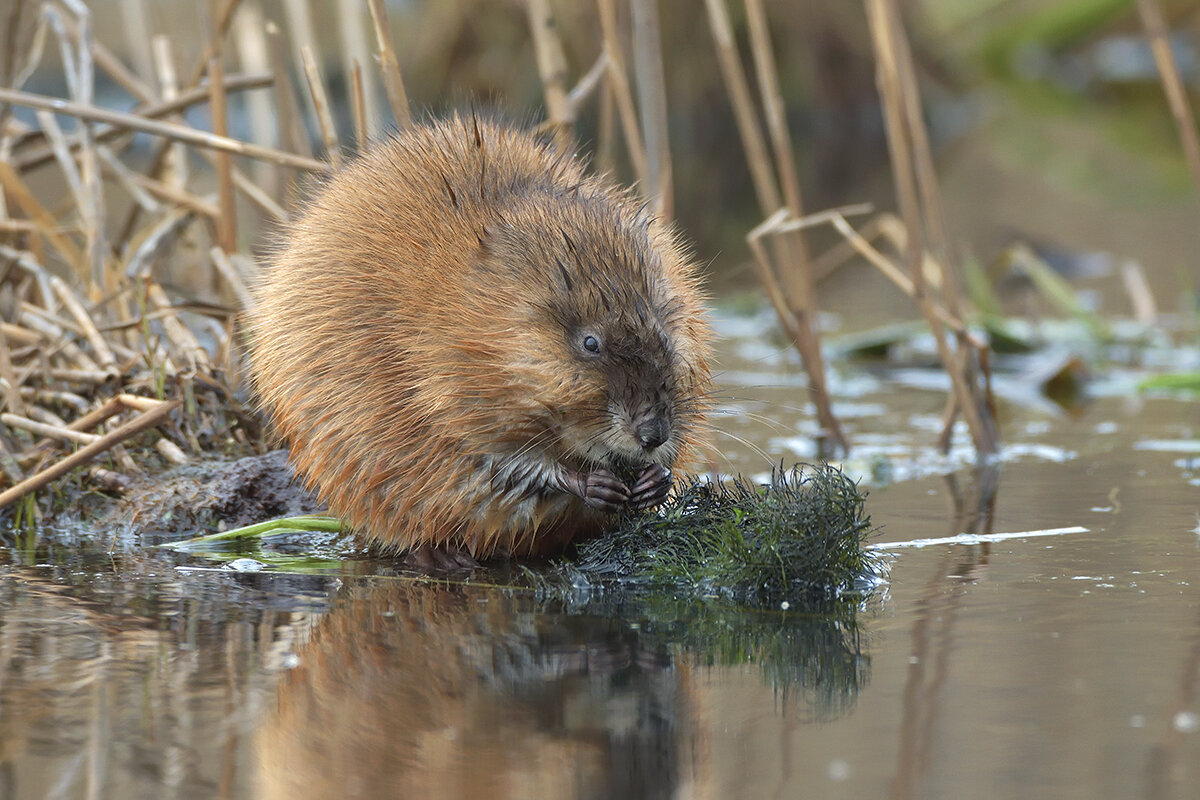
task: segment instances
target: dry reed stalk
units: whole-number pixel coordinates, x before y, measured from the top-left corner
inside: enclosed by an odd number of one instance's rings
[[[718,62],[734,110],[734,118],[747,159],[751,177],[762,213],[769,214],[782,205],[778,189],[773,176],[765,140],[759,127],[751,93],[741,63],[726,6],[724,0],[706,0],[707,14],[718,57]]]
[[[62,326],[40,315],[29,307],[22,309],[18,318],[27,327],[41,333],[51,342],[56,343],[62,356],[72,364],[75,369],[83,373],[104,375],[106,380],[114,377],[112,371],[101,369],[99,365],[73,342],[68,339]]]
[[[877,236],[884,238],[898,253],[903,254],[907,251],[908,234],[903,221],[893,214],[889,213],[882,213],[873,220]],[[944,280],[949,271],[926,249],[922,254],[922,273],[927,286],[932,286],[940,290],[944,284]],[[962,316],[959,312],[955,311],[956,316]]]
[[[69,382],[93,384],[99,386],[109,383],[112,379],[112,374],[96,369],[51,368],[45,371],[50,378]]]
[[[1139,263],[1131,260],[1121,264],[1121,277],[1131,304],[1135,320],[1142,325],[1151,326],[1156,322],[1158,314],[1155,300],[1144,271]]]
[[[653,189],[644,144],[625,65],[617,25],[615,0],[597,0],[605,53],[608,64],[608,76],[629,157],[636,181],[641,188],[643,195],[648,196]]]
[[[67,423],[60,417],[49,410],[36,405],[30,405],[27,410],[27,417],[32,420],[45,424],[65,428]]]
[[[672,168],[669,141],[667,104],[657,0],[631,0],[633,27],[635,73],[637,77],[638,103],[646,152],[647,173],[651,183],[646,187],[654,210],[659,217],[669,220],[673,218]]]
[[[600,85],[608,70],[608,60],[606,54],[601,52],[591,68],[584,74],[570,91],[567,97],[567,102],[572,120],[577,118],[581,107]]]
[[[774,275],[771,260],[762,244],[762,238],[769,233],[772,228],[788,218],[790,212],[781,208],[749,232],[746,237],[753,256],[753,262],[759,278],[778,317],[797,350],[804,353],[803,334],[799,332],[799,324],[779,284]]]
[[[204,49],[194,65],[188,80],[182,88],[187,89],[197,86],[207,72],[209,61],[220,54],[224,38],[227,34],[234,18],[234,14],[240,4],[240,0],[225,0],[217,15],[215,28],[211,31],[211,35],[207,37]]]
[[[120,59],[101,43],[93,39],[90,43],[89,50],[95,65],[106,73],[110,79],[134,96],[150,92],[149,85],[145,79],[129,69]],[[78,37],[71,21],[68,17],[65,21],[69,33],[74,37]],[[150,42],[151,38],[147,37],[146,42]]]
[[[82,262],[83,254],[72,241],[58,232],[58,224],[54,216],[39,203],[15,170],[4,160],[0,158],[0,183],[11,199],[38,228],[39,235],[53,248],[68,265],[74,266]]]
[[[358,153],[362,153],[366,150],[369,138],[365,95],[363,69],[356,58],[351,65],[351,93],[355,135],[355,146]]]
[[[152,53],[150,47],[152,35],[149,16],[146,0],[125,0],[120,5],[121,20],[125,49],[134,65],[134,73],[143,80],[152,80],[154,74]]]
[[[165,438],[161,438],[156,441],[154,446],[156,451],[169,463],[176,465],[184,465],[188,463],[189,459],[184,453],[175,443]]]
[[[129,112],[148,119],[157,119],[182,112],[193,106],[208,101],[210,97],[210,88],[205,86],[179,93],[172,100],[154,101],[139,101],[139,105]],[[34,144],[42,136],[39,130],[36,135],[25,139],[11,161],[22,172],[39,166],[55,158],[53,150],[47,144],[36,148]],[[274,82],[270,74],[257,72],[225,76],[224,84],[226,93],[269,87]],[[100,126],[95,129],[94,140],[98,145],[128,135],[127,129],[111,126]],[[71,151],[79,148],[79,137],[75,134],[66,137]]]
[[[303,48],[307,47],[316,52],[316,36],[308,0],[283,0],[282,4],[286,20],[291,62],[296,66],[299,73],[304,74]],[[309,116],[315,120],[319,117],[319,111],[316,106],[311,92],[304,95],[303,103]]]
[[[31,401],[36,402],[69,406],[81,414],[88,412],[89,402],[81,396],[71,392],[28,388],[21,388],[20,393],[23,397],[28,396]]]
[[[177,188],[138,173],[131,173],[130,177],[136,185],[155,195],[173,205],[181,207],[191,212],[200,214],[210,219],[215,225],[221,213],[220,207],[215,203],[192,194],[184,189]]]
[[[112,177],[144,211],[152,214],[159,211],[160,205],[139,182],[140,175],[131,170],[107,147],[102,145],[97,147],[97,153],[101,161],[102,171]]]
[[[183,91],[196,87],[207,70],[208,62],[220,49],[220,44],[228,30],[240,0],[225,0],[217,19],[216,29],[206,43],[204,50],[194,67],[189,80],[181,87]],[[150,165],[146,172],[148,177],[157,179],[173,140],[168,137],[167,141],[160,143],[150,160]],[[138,206],[133,206],[121,227],[116,241],[118,251],[132,234],[141,210]],[[235,170],[234,177],[239,187],[250,186],[251,182]]]
[[[615,92],[610,78],[611,64],[605,54],[605,76],[600,92],[599,115],[595,156],[596,170],[602,174],[612,174],[615,168],[615,127],[616,123]]]
[[[783,237],[778,252],[782,259],[776,273],[780,276],[789,304],[799,324],[801,351],[810,380],[810,389],[820,425],[843,452],[848,450],[848,443],[834,412],[826,381],[826,369],[816,328],[818,310],[809,253],[800,227]],[[785,206],[793,218],[799,220],[805,215],[791,148],[791,137],[788,129],[765,15],[759,0],[746,0],[752,54],[755,62],[761,101],[774,157],[775,174],[782,189]]]
[[[325,146],[327,156],[335,168],[341,165],[342,159],[340,146],[328,98],[316,60],[311,48],[306,44],[301,47],[301,56],[313,106]],[[232,251],[233,247],[225,249]]]
[[[1183,149],[1198,190],[1200,190],[1200,145],[1189,100],[1172,53],[1167,27],[1158,4],[1153,0],[1136,0],[1137,8],[1148,37],[1170,110],[1179,132]]]
[[[81,444],[90,444],[101,438],[97,435],[86,433],[55,425],[37,421],[11,413],[2,413],[0,417],[0,422],[10,427],[25,430],[43,437]]]
[[[932,258],[923,260],[921,270],[923,274],[927,264],[933,267],[932,273],[940,277],[941,295],[947,310],[957,319],[963,319],[964,294],[959,263],[950,239],[921,102],[914,61],[897,6],[893,2],[889,9],[899,67],[899,76],[905,99],[906,122],[911,133],[916,176]],[[968,334],[965,329],[956,330],[956,371],[963,375],[964,382],[971,390],[972,399],[977,406],[986,437],[993,448],[998,447],[998,431],[995,420],[994,400],[991,389],[990,352],[987,343]],[[941,449],[948,450],[952,434],[953,416],[952,408],[948,407],[948,418],[942,434]]]
[[[201,369],[211,372],[211,362],[207,352],[199,343],[186,325],[179,321],[177,314],[169,298],[160,285],[152,281],[147,281],[146,292],[148,301],[159,310],[165,312],[161,322],[166,337],[175,351],[179,361],[187,366],[189,370]]]
[[[0,216],[0,231],[7,233],[28,234],[36,234],[38,230],[37,226],[31,222],[26,220],[15,220]]]
[[[281,206],[264,190],[248,176],[235,166],[232,171],[233,182],[236,188],[257,207],[275,220],[281,222],[286,222],[289,218],[287,211]],[[201,153],[211,159],[216,155],[211,153]]]
[[[143,412],[152,410],[164,405],[167,401],[135,395],[128,393],[120,393],[114,398],[116,402],[125,408]]]
[[[84,120],[105,122],[131,130],[153,134],[174,142],[180,142],[194,147],[244,156],[298,169],[321,173],[329,171],[329,166],[323,162],[280,150],[213,134],[183,125],[148,119],[137,115],[89,106],[85,107],[70,101],[22,92],[0,89],[0,100],[21,106],[54,111]]]
[[[370,133],[377,125],[376,103],[378,95],[378,78],[373,70],[364,72],[361,65],[370,63],[370,37],[365,23],[362,0],[337,0],[339,29],[341,34],[341,49],[343,74],[353,76],[357,65],[361,84],[359,89],[363,102],[362,142],[369,141]]]
[[[75,162],[71,156],[64,136],[53,115],[47,111],[39,110],[36,117],[50,141],[61,171],[69,189],[75,200],[75,208],[78,213],[85,232],[93,229],[96,223],[93,217],[89,199],[85,192],[83,181]],[[70,265],[86,283],[88,276],[85,266],[85,257],[78,262]]]
[[[220,213],[217,219],[216,240],[219,246],[231,251],[237,248],[237,214],[232,173],[232,157],[227,153],[217,152],[215,156],[215,164],[218,187],[218,204]],[[224,89],[224,75],[220,57],[213,57],[209,62],[209,70],[210,108],[214,133],[219,136],[226,137],[228,133],[226,95]]]
[[[23,345],[41,345],[45,343],[45,339],[41,334],[15,324],[4,322],[0,322],[0,334],[6,340],[11,340]]]
[[[779,184],[782,188],[785,202],[793,217],[798,219],[804,216],[803,205],[791,145],[791,138],[786,121],[783,98],[779,85],[767,23],[761,0],[745,0],[752,55],[754,60],[763,112],[772,147]],[[808,259],[804,258],[797,273],[807,273]]]
[[[0,85],[9,85],[16,76],[19,48],[20,24],[24,10],[25,0],[15,0],[10,4],[4,29],[5,40],[0,50]],[[4,134],[11,112],[11,107],[6,104],[0,104],[0,137]],[[3,198],[0,196],[0,212],[3,212]]]
[[[92,121],[81,120],[78,130],[80,174],[85,200],[78,209],[85,224],[85,248],[90,281],[86,286],[97,299],[107,291],[105,208],[98,161],[96,157]],[[92,56],[91,13],[82,0],[61,0],[75,17],[75,43],[77,72],[72,96],[75,102],[84,106],[93,106],[94,92],[94,65]]]
[[[163,34],[153,37],[152,44],[156,68],[164,102],[171,103],[177,99],[180,93],[172,46],[169,38]],[[162,148],[161,171],[157,161],[153,163],[149,172],[149,176],[157,176],[161,173],[163,181],[166,185],[181,189],[187,182],[188,170],[186,147],[179,143],[172,143]],[[152,94],[148,93],[140,98],[147,102],[152,99]],[[171,121],[179,121],[179,115],[171,115]],[[211,101],[211,87],[206,97]],[[130,218],[136,221],[136,215]]]
[[[904,270],[868,242],[866,238],[853,228],[841,214],[837,214],[830,221],[834,227],[844,238],[852,249],[875,267],[882,274],[910,298],[916,300],[917,294],[914,282]],[[934,300],[927,298],[927,301],[938,320],[949,328],[957,335],[967,336],[974,346],[981,346],[985,344],[973,336],[961,318],[953,314]]]
[[[906,127],[910,133],[914,168],[926,236],[926,248],[932,256],[932,262],[938,266],[936,273],[940,278],[939,283],[945,305],[952,314],[961,317],[963,292],[959,275],[960,271],[950,238],[920,97],[920,92],[908,39],[904,32],[898,12],[894,6],[890,10],[898,69],[898,78],[902,92]]]
[[[269,75],[270,63],[262,9],[256,5],[244,5],[234,18],[231,33],[239,64],[244,71],[261,73]],[[250,130],[249,140],[270,146],[279,146],[275,136],[276,126],[269,92],[252,92],[245,97],[245,111]],[[282,171],[279,167],[257,161],[253,168],[255,183],[263,187],[264,193],[270,196],[277,194]]]
[[[209,251],[214,265],[218,272],[229,285],[238,301],[242,310],[250,310],[255,306],[253,296],[236,268],[230,260],[229,256],[220,248],[215,246]]]
[[[548,0],[526,0],[525,5],[534,44],[537,65],[544,93],[547,113],[547,122],[559,146],[570,147],[574,120],[573,109],[568,101],[567,78],[567,62],[555,19]]]
[[[175,400],[166,403],[152,410],[141,413],[137,417],[60,460],[51,466],[22,481],[0,494],[0,509],[32,492],[36,491],[75,468],[88,462],[129,438],[143,431],[165,422],[167,415],[180,406],[180,400]]]
[[[151,269],[156,260],[182,232],[193,219],[195,215],[185,206],[173,210],[152,226],[135,247],[131,247],[125,263],[124,274],[126,278],[140,281],[150,275]]]
[[[312,150],[307,137],[303,132],[293,86],[287,68],[282,35],[277,25],[268,20],[265,25],[270,66],[274,78],[273,91],[275,101],[277,136],[280,149],[311,157]],[[278,182],[275,196],[277,200],[291,197],[290,187],[294,185],[294,171],[287,171],[284,178]]]
[[[116,374],[117,370],[115,356],[83,305],[63,280],[54,275],[50,280],[51,286],[66,310],[74,319],[91,346],[101,367]]]
[[[73,322],[61,318],[54,311],[27,301],[19,301],[16,310],[19,318],[29,324],[30,318],[35,318],[54,328],[52,332],[43,331],[55,338],[62,336],[65,330],[77,337],[83,338],[83,330]]]
[[[730,97],[760,208],[766,220],[746,236],[753,254],[756,273],[792,343],[800,355],[809,378],[809,391],[824,435],[842,451],[848,451],[848,442],[834,411],[826,382],[824,362],[814,324],[817,311],[805,244],[802,237],[800,194],[790,150],[790,138],[783,120],[783,106],[762,9],[747,7],[749,16],[757,17],[751,29],[752,48],[759,78],[763,106],[768,118],[776,162],[772,158],[759,124],[748,81],[744,72],[724,0],[708,0],[706,8],[723,78]],[[761,240],[770,236],[770,253]],[[786,194],[780,192],[780,183],[786,187]]]
[[[411,113],[399,63],[393,47],[384,0],[367,0],[376,41],[385,88],[389,103],[399,129],[402,130],[412,125]]]
[[[997,451],[996,432],[989,405],[978,396],[980,388],[969,368],[960,368],[959,357],[951,350],[945,334],[943,323],[927,293],[923,267],[925,234],[914,156],[914,136],[904,92],[914,90],[903,81],[898,42],[903,32],[890,0],[866,0],[868,19],[877,60],[877,81],[883,105],[888,143],[898,200],[908,237],[905,257],[913,287],[913,297],[926,319],[934,336],[940,359],[952,383],[958,410],[966,422],[976,449],[980,456],[987,457]],[[970,360],[962,360],[964,367]]]
[[[10,411],[17,414],[24,414],[24,403],[22,399],[6,337],[0,336],[0,379],[3,379],[3,388],[6,407]]]

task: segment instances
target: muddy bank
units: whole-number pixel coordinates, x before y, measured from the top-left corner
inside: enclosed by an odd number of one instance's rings
[[[179,467],[164,473],[148,474],[122,496],[110,499],[92,523],[101,529],[130,525],[142,530],[146,536],[177,538],[199,532],[222,530],[280,517],[322,512],[325,508],[297,479],[287,460],[287,450],[275,450],[266,454],[233,459],[218,458],[201,464]]]

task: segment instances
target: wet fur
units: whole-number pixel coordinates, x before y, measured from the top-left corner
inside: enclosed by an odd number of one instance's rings
[[[259,305],[251,316],[251,354],[256,393],[290,446],[295,468],[337,514],[375,541],[401,550],[426,545],[464,548],[479,558],[498,552],[525,554],[559,549],[574,536],[597,534],[610,518],[555,485],[556,470],[628,469],[655,463],[671,467],[694,441],[709,386],[708,333],[696,272],[669,228],[655,220],[635,198],[601,178],[586,175],[580,161],[521,131],[472,117],[456,117],[411,129],[377,146],[331,178],[292,224],[259,289]],[[633,433],[659,413],[668,421],[669,439],[647,455]],[[604,342],[602,359],[582,352],[578,344],[588,331]]]

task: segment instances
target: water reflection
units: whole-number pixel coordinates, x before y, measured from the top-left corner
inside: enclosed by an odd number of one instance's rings
[[[946,548],[938,559],[934,570],[917,599],[910,634],[908,666],[902,696],[896,763],[888,795],[895,800],[903,800],[924,796],[926,774],[931,762],[930,756],[941,711],[941,696],[951,670],[950,664],[959,612],[972,585],[984,578],[989,563],[991,544],[983,543],[975,546]],[[974,469],[962,484],[954,473],[945,477],[946,496],[950,504],[948,536],[964,533],[981,535],[993,533],[993,519],[1000,474],[998,465],[992,464]]]
[[[311,617],[323,608],[328,581],[285,577],[270,589],[241,578],[220,575],[201,582],[177,579],[169,564],[149,559],[125,566],[103,554],[42,548],[31,565],[0,563],[0,798],[127,797],[225,797],[245,794],[249,777],[242,755],[244,739],[254,728],[276,671]],[[0,549],[0,559],[7,563],[15,551]]]
[[[708,702],[699,678],[710,666],[755,663],[802,719],[830,719],[848,711],[867,679],[869,665],[851,608],[835,614],[754,614],[701,603],[643,603],[627,598],[548,607],[531,600],[478,589],[385,582],[357,586],[344,594],[298,652],[298,665],[279,682],[276,709],[257,734],[262,797],[394,796],[549,797],[672,797],[706,779],[709,726],[698,719]]]

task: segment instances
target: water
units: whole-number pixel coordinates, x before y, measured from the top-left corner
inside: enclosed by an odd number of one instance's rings
[[[930,452],[944,395],[913,376],[933,372],[839,365],[835,389],[850,434],[860,446],[847,466],[876,481],[867,505],[884,541],[1083,526],[1086,533],[896,550],[889,584],[861,608],[833,618],[781,609],[727,616],[698,605],[540,604],[520,592],[411,582],[386,564],[354,561],[326,574],[233,573],[120,540],[111,557],[105,542],[50,535],[3,551],[0,588],[0,797],[442,797],[1113,797],[1191,797],[1200,783],[1200,705],[1195,701],[1200,655],[1200,416],[1192,399],[1108,393],[1068,414],[1040,402],[1003,402],[1006,456],[994,469],[970,466],[961,433],[949,458]],[[724,318],[722,357],[729,414],[719,424],[776,458],[796,459],[812,423],[789,353],[759,344],[762,321]],[[721,440],[729,471],[762,472],[770,463],[745,445]],[[1119,382],[1121,368],[1113,367],[1099,387]],[[998,380],[1019,384],[1019,370]]]

